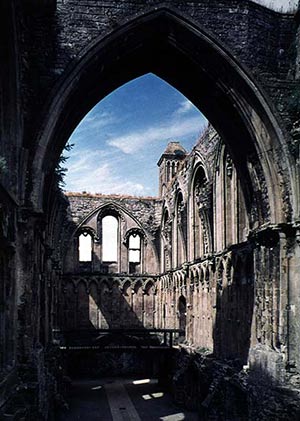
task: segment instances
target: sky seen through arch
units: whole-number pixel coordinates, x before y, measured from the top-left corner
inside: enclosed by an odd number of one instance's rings
[[[178,91],[163,80],[152,74],[147,74],[125,84],[100,101],[85,117],[76,128],[68,142],[75,145],[70,152],[64,153],[69,157],[65,165],[68,169],[65,179],[64,191],[110,194],[119,194],[141,196],[158,196],[158,170],[157,163],[169,141],[179,141],[189,152],[195,144],[200,134],[207,125],[207,121],[198,109],[185,97]]]

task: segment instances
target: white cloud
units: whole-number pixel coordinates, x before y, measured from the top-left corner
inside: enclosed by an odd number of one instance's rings
[[[91,193],[116,194],[124,194],[139,195],[145,194],[146,188],[140,183],[136,183],[129,180],[123,180],[125,179],[114,173],[114,166],[106,162],[104,164],[96,166],[94,162],[90,162],[88,166],[88,160],[84,160],[84,165],[82,165],[83,160],[78,160],[72,168],[70,165],[66,178],[67,190],[77,192],[87,191]]]
[[[80,170],[78,166],[75,171],[71,171],[70,167],[66,179],[67,185],[69,191],[79,191],[90,190],[91,188],[90,184],[92,183],[94,185],[110,177],[111,173],[110,167],[107,163],[102,165],[95,168],[92,165],[83,167]]]
[[[193,134],[197,134],[203,125],[203,121],[198,116],[185,119],[180,121],[172,120],[168,123],[165,122],[158,126],[147,128],[144,130],[139,130],[107,141],[108,144],[117,148],[127,154],[132,154],[144,147],[147,143],[164,140],[176,139],[180,140],[181,137]]]
[[[174,115],[180,115],[185,114],[194,109],[194,105],[187,99],[186,99],[180,103],[179,108],[175,111]]]
[[[120,160],[120,156],[117,151],[101,149],[86,148],[76,149],[75,145],[75,150],[72,151],[66,165],[68,169],[68,172],[73,174],[80,173],[85,173],[86,171],[90,171],[98,167],[99,163],[114,164],[116,165],[119,160]]]
[[[95,107],[81,122],[71,137],[70,142],[76,144],[71,152],[65,154],[71,156],[65,165],[68,169],[65,179],[67,191],[87,191],[92,193],[146,195],[154,194],[153,187],[157,180],[153,181],[151,186],[150,171],[155,178],[157,169],[155,164],[159,148],[161,144],[171,140],[176,140],[185,142],[192,138],[196,139],[202,127],[206,122],[200,115],[195,115],[193,103],[183,97],[177,103],[177,110],[170,114],[170,108],[174,111],[174,102],[166,110],[162,109],[160,122],[151,126],[151,120],[147,113],[140,121],[136,121],[126,110],[120,114],[118,107]],[[153,158],[153,163],[149,164]]]
[[[89,156],[91,154],[87,153],[86,154],[79,156],[77,160],[73,154],[72,157],[72,162],[68,166],[68,171],[73,173],[80,172],[90,169]]]
[[[298,3],[298,0],[251,0],[254,2],[262,5],[266,7],[277,11],[286,12],[292,12],[296,11]]]
[[[85,136],[91,132],[94,134],[95,132],[107,127],[117,124],[119,120],[114,114],[109,112],[104,111],[97,114],[93,114],[93,112],[89,113],[79,124],[76,129],[71,136],[70,141],[78,141],[81,137],[83,132]]]

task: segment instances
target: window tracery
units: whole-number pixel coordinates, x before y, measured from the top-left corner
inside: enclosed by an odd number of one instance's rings
[[[172,230],[172,220],[169,216],[169,213],[167,209],[164,212],[164,214],[162,226],[162,271],[166,271],[171,269],[171,252]]]
[[[133,233],[129,235],[128,242],[128,257],[129,269],[129,273],[135,273],[140,269],[141,259],[141,239],[140,235],[136,232],[133,232]]]
[[[173,252],[173,268],[179,267],[179,266],[184,263],[185,257],[184,231],[186,222],[185,217],[185,205],[183,199],[181,191],[179,191],[176,198],[175,203],[174,227],[173,244],[172,250]]]
[[[215,225],[215,248],[219,251],[233,244],[236,244],[246,239],[245,235],[247,231],[248,221],[243,193],[240,184],[235,167],[233,164],[232,159],[224,145],[220,147],[216,168],[215,185],[214,187],[215,191],[214,227]]]
[[[192,202],[192,230],[193,246],[192,255],[194,259],[201,257],[209,252],[211,248],[211,241],[210,239],[211,235],[210,218],[212,202],[211,188],[206,177],[203,167],[200,166],[196,169],[194,178],[191,198]]]

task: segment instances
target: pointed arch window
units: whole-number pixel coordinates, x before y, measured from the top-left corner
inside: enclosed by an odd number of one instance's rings
[[[141,257],[141,236],[137,233],[131,233],[128,239],[128,255],[129,269],[129,273],[135,273],[139,271],[140,271]]]
[[[141,257],[141,239],[139,234],[138,233],[134,233],[129,236],[129,262],[132,263],[140,263]]]
[[[195,169],[192,186],[192,194],[191,196],[192,204],[191,208],[192,212],[191,226],[192,230],[191,235],[193,240],[191,247],[192,247],[191,254],[192,258],[196,259],[201,257],[205,254],[209,252],[211,245],[210,237],[211,231],[210,225],[211,209],[211,196],[207,178],[203,167],[200,165]]]
[[[171,252],[172,232],[172,228],[169,217],[169,213],[167,209],[166,208],[163,212],[162,228],[161,237],[161,257],[162,255],[161,266],[163,272],[164,272],[171,269],[171,261],[172,257]]]
[[[108,215],[102,218],[102,258],[103,262],[118,262],[118,224],[119,226],[118,219],[114,216]]]
[[[78,245],[79,257],[79,262],[91,262],[92,260],[92,250],[93,240],[91,234],[85,231],[79,235]]]
[[[229,153],[225,145],[220,145],[219,154],[217,164],[217,170],[215,173],[215,181],[214,185],[215,193],[215,213],[214,217],[215,233],[215,242],[216,252],[234,244],[246,240],[248,231],[248,220],[243,192],[241,186],[236,170]]]
[[[174,229],[173,232],[173,245],[172,249],[173,255],[173,267],[175,268],[179,266],[183,263],[185,258],[184,255],[184,251],[183,230],[185,229],[184,224],[184,205],[182,193],[180,191],[177,195],[175,209]]]

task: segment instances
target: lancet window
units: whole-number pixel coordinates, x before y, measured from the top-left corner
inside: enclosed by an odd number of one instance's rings
[[[92,235],[87,231],[82,231],[79,236],[78,239],[79,262],[91,262],[92,260],[93,240]]]
[[[119,224],[118,220],[115,216],[111,215],[107,215],[102,218],[102,262],[118,262],[118,247],[119,239],[118,230]]]
[[[141,271],[141,237],[139,233],[133,232],[135,233],[130,234],[128,240],[128,257],[129,269],[129,273],[136,273]]]
[[[192,239],[191,250],[191,258],[196,259],[202,257],[210,251],[211,247],[211,233],[210,224],[211,202],[211,196],[207,178],[204,170],[202,166],[198,166],[194,174],[192,185],[191,204],[191,235]]]

